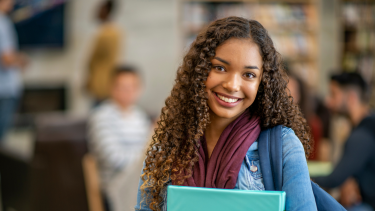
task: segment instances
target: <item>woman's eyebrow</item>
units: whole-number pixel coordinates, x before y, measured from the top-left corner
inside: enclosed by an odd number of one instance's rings
[[[245,69],[258,69],[258,70],[260,69],[256,66],[245,66]]]
[[[230,62],[227,61],[219,57],[215,57],[213,58],[219,61],[228,65],[230,65]],[[245,69],[258,69],[258,70],[260,69],[256,66],[245,66]]]
[[[220,58],[221,57],[214,57],[214,59],[221,61],[221,62],[226,64],[229,65],[231,64],[229,62],[225,60]]]

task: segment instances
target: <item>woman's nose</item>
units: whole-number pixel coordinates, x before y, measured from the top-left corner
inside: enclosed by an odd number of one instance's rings
[[[229,76],[228,76],[227,80],[224,81],[222,85],[223,87],[224,88],[230,92],[238,92],[240,90],[241,80],[241,76],[240,76],[237,74],[233,74]]]

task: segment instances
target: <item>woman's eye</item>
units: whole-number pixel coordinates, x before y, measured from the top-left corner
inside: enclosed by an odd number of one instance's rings
[[[248,78],[255,78],[255,75],[252,73],[245,73],[244,76]]]
[[[220,66],[215,66],[214,68],[217,70],[221,72],[225,71],[224,67]]]

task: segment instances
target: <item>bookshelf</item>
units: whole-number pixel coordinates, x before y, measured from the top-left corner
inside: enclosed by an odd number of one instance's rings
[[[341,2],[341,15],[343,40],[342,45],[343,52],[341,60],[342,62],[342,69],[349,72],[357,70],[371,86],[373,95],[371,104],[375,106],[375,85],[374,87],[375,71],[375,1],[365,0],[345,0]]]
[[[300,77],[312,88],[317,88],[318,72],[318,35],[317,31],[319,22],[318,18],[316,1],[302,0],[282,0],[276,1],[266,0],[262,1],[248,0],[243,1],[227,0],[186,0],[181,2],[182,15],[181,19],[183,48],[186,50],[196,37],[197,33],[210,22],[217,19],[230,16],[238,16],[259,21],[268,31],[277,49],[287,63],[291,71]]]

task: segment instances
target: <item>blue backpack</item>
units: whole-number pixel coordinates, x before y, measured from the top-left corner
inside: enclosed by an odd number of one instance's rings
[[[260,160],[260,164],[262,169],[263,179],[264,185],[266,190],[271,190],[282,191],[282,162],[282,149],[281,130],[283,126],[279,125],[272,128],[262,131],[259,138],[258,148],[259,152]],[[330,195],[322,189],[315,183],[311,181],[311,184],[317,207],[317,211],[345,211],[346,209],[340,204]]]

